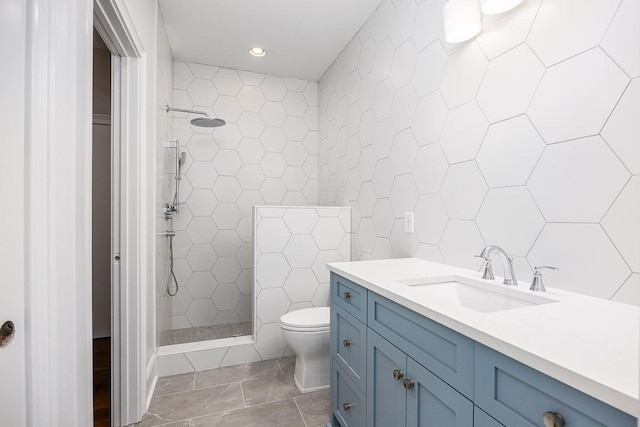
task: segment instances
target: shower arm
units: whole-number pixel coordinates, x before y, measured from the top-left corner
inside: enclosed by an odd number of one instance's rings
[[[209,117],[208,113],[202,111],[187,109],[177,108],[168,106],[167,104],[166,109],[167,112],[171,111],[187,113],[198,114],[203,115],[207,117]]]

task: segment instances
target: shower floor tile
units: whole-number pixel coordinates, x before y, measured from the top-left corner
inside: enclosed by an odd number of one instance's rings
[[[169,330],[166,345],[170,345],[204,341],[240,336],[252,335],[252,322],[239,322],[234,323],[197,327]]]
[[[136,427],[162,426],[167,427],[202,427],[231,426],[254,427],[324,427],[329,419],[329,390],[302,395],[293,385],[293,370],[294,356],[280,359],[258,362],[237,366],[159,378],[149,411]]]

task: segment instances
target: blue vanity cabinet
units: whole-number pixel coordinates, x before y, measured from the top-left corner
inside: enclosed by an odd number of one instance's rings
[[[519,362],[512,359],[378,294],[332,273],[331,280],[331,399],[332,427],[539,427],[543,425],[543,415],[560,413],[565,420],[565,427],[637,427],[635,418]]]
[[[451,427],[473,427],[473,403],[463,396],[410,357],[369,328],[368,333],[367,370],[368,374],[367,385],[367,425],[371,427],[405,426],[412,427],[446,426]]]

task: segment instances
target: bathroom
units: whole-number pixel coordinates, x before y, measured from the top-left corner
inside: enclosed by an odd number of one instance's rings
[[[513,272],[521,284],[531,284],[536,266],[554,266],[559,270],[541,270],[545,286],[632,307],[640,307],[640,127],[634,119],[640,112],[640,31],[632,18],[640,13],[638,0],[563,2],[556,0],[493,1],[514,8],[498,14],[473,12],[479,27],[464,41],[450,44],[445,26],[445,4],[449,11],[448,26],[469,15],[451,16],[454,4],[467,11],[490,1],[444,0],[363,0],[348,5],[333,1],[316,6],[279,2],[284,11],[275,19],[273,7],[247,1],[231,6],[219,2],[158,0],[140,2],[99,0],[95,10],[119,9],[121,20],[134,46],[140,46],[140,158],[138,211],[143,235],[138,242],[138,306],[123,300],[122,311],[135,313],[140,324],[130,365],[121,357],[123,383],[113,401],[124,410],[112,414],[112,425],[257,425],[294,426],[357,425],[333,416],[330,389],[302,393],[295,369],[296,354],[284,338],[280,317],[296,310],[331,305],[328,263],[413,258],[483,273],[487,261],[479,256],[484,247],[498,244],[512,259]],[[307,258],[294,269],[304,281],[261,286],[261,274],[275,270],[276,261],[259,264],[265,252],[291,262],[288,252]],[[69,425],[88,425],[84,383],[76,388],[75,419],[57,415]],[[222,127],[198,127],[189,121],[207,116],[224,120]],[[313,218],[304,232],[293,232],[290,220],[295,215]],[[494,276],[507,276],[498,256],[492,256]],[[90,362],[85,350],[78,350],[77,372]],[[26,412],[40,400],[33,392],[23,405]],[[92,6],[83,5],[83,19],[93,23]],[[96,27],[111,49],[105,21]],[[280,247],[263,250],[259,237],[270,244],[282,239]],[[264,48],[266,56],[250,56],[251,47]],[[348,267],[332,267],[332,273],[352,274]],[[367,392],[352,378],[346,381],[362,394]],[[302,246],[287,249],[293,235]],[[72,199],[66,204],[83,207],[84,200]],[[520,426],[498,419],[495,425]],[[346,278],[361,286],[354,274]]]
[[[509,13],[484,17],[482,32],[471,42],[450,45],[443,38],[441,3],[382,2],[316,83],[203,65],[196,59],[173,62],[173,107],[205,110],[229,122],[211,133],[214,142],[197,140],[196,151],[214,145],[202,158],[189,152],[197,128],[185,125],[186,114],[173,115],[173,137],[187,142],[187,157],[202,168],[186,172],[190,184],[211,157],[210,180],[192,187],[211,187],[218,205],[234,201],[238,206],[236,247],[205,232],[216,228],[217,213],[203,212],[215,223],[192,233],[177,214],[176,240],[204,234],[217,254],[216,244],[237,251],[252,245],[248,229],[252,206],[265,204],[343,206],[351,208],[351,260],[415,257],[479,271],[484,261],[476,256],[485,245],[500,244],[513,258],[515,276],[530,283],[534,265],[559,266],[558,272],[545,272],[546,285],[634,305],[638,300],[636,232],[629,233],[630,215],[638,198],[628,128],[621,128],[632,113],[633,73],[623,66],[627,52],[616,52],[609,25],[619,5],[605,11],[584,5],[584,16],[570,33],[586,35],[564,40],[558,32],[565,12],[558,4],[528,1]],[[173,354],[169,365],[159,350],[158,375],[176,375],[236,363],[220,358],[221,349],[201,350],[196,353]],[[189,46],[190,38],[175,27],[191,16],[188,8],[160,1],[165,24],[178,46]],[[292,355],[291,349],[271,343],[266,358],[258,337],[255,351],[247,344],[241,362],[254,362]],[[173,329],[184,327],[183,319],[197,316],[190,305],[173,300]],[[406,214],[413,215],[414,233],[405,232]],[[297,390],[284,387],[274,394],[282,399]],[[249,273],[235,282],[239,288],[248,289]],[[597,36],[592,23],[597,14],[604,21]],[[262,302],[256,298],[257,319],[260,324]],[[235,256],[243,268],[251,264],[239,254]],[[493,264],[497,275],[504,275],[497,258]],[[237,146],[238,159],[225,151]],[[326,298],[310,304],[327,306]],[[261,43],[269,55],[278,52]],[[297,170],[295,183],[286,179]],[[212,295],[213,306],[224,303]],[[288,310],[305,307],[296,302]],[[187,219],[198,216],[186,210]],[[185,207],[191,209],[188,192]],[[599,265],[590,271],[583,265]]]

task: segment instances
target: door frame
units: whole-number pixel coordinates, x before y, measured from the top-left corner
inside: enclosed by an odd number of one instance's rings
[[[112,412],[111,417],[113,426],[123,426],[140,421],[146,410],[145,338],[147,331],[146,319],[145,276],[147,262],[144,224],[140,219],[144,217],[145,151],[145,128],[140,124],[145,122],[144,73],[146,66],[146,57],[142,43],[136,31],[128,11],[122,2],[117,0],[94,0],[94,25],[112,54],[112,273]]]

